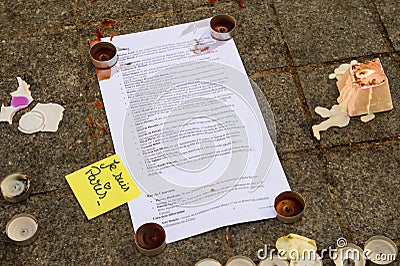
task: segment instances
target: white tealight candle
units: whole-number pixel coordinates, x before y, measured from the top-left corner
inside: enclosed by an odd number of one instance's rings
[[[226,266],[256,266],[256,264],[249,258],[245,256],[234,256],[227,261]]]
[[[349,243],[345,247],[337,249],[338,250],[333,253],[334,262],[336,266],[345,266],[349,265],[360,266],[365,266],[366,262],[363,250],[355,244]]]
[[[395,260],[398,252],[396,245],[392,240],[384,236],[374,236],[367,240],[364,248],[364,252],[369,260],[370,260],[372,265],[385,265],[389,264]]]
[[[32,215],[26,214],[20,214],[15,216],[7,223],[6,228],[6,233],[9,238],[17,245],[21,246],[30,244],[36,239],[37,235],[38,225],[36,219]]]
[[[3,179],[0,185],[1,191],[2,194],[5,200],[15,203],[19,202],[23,200],[27,199],[30,193],[30,181],[27,175],[25,175],[20,173],[16,173],[8,176]]]
[[[5,192],[8,197],[15,197],[20,195],[24,192],[25,186],[24,182],[23,182],[20,180],[11,180],[6,184],[6,188]]]

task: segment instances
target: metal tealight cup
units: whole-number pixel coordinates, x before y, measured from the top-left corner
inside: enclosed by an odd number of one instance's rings
[[[110,68],[115,65],[118,59],[117,53],[117,49],[112,43],[108,42],[98,42],[92,46],[89,53],[90,53],[90,58],[93,64],[96,68],[100,68],[102,69],[106,68]]]
[[[31,190],[31,186],[29,177],[27,175],[20,173],[16,173],[9,175],[2,180],[0,185],[2,194],[4,199],[8,201],[13,203],[17,203],[27,199],[29,197]]]
[[[219,41],[225,41],[230,39],[233,37],[233,33],[236,26],[236,20],[231,16],[221,14],[223,15],[218,15],[213,17],[210,21],[210,26],[211,36],[215,39]]]
[[[244,266],[256,266],[256,265],[249,257],[245,256],[240,256],[240,255],[238,256],[234,256],[229,259],[225,265],[226,266],[235,266],[239,265]]]
[[[396,257],[397,257],[398,249],[395,243],[388,237],[381,235],[371,237],[367,240],[364,246],[364,252],[367,256],[368,261],[369,259],[369,264],[374,266],[379,265],[387,265],[394,266]]]
[[[297,192],[293,191],[284,191],[275,198],[274,207],[277,214],[277,219],[282,222],[287,223],[293,223],[301,219],[304,213],[305,205],[305,201],[303,197]]]

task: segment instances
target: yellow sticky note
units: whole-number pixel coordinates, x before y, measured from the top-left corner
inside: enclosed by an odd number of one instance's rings
[[[116,154],[99,161],[70,174],[65,177],[77,199],[89,220],[95,217],[113,209],[139,196],[141,193],[134,181],[118,156]]]

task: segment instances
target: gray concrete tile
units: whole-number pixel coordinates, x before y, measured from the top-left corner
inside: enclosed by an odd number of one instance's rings
[[[299,151],[313,148],[315,147],[306,121],[304,117],[292,78],[290,74],[286,72],[287,73],[271,74],[264,77],[254,79],[254,80],[264,93],[271,108],[274,116],[276,126],[277,138],[277,149],[278,153],[283,153]]]
[[[74,25],[74,5],[75,1],[59,1],[53,0],[49,1],[43,0],[38,0],[28,1],[17,0],[13,1],[0,1],[0,14],[3,14],[0,18],[0,23],[2,26],[0,29],[0,35],[4,35],[18,33],[25,33],[29,35],[38,30],[55,27]]]
[[[78,1],[77,6],[77,13],[79,16],[80,21],[85,22],[97,21],[101,21],[105,19],[114,19],[118,20],[124,18],[129,18],[152,14],[156,13],[165,12],[172,10],[172,6],[169,1],[145,0],[130,0],[124,1],[102,0],[96,1]]]
[[[30,197],[26,203],[11,205],[5,207],[1,210],[5,215],[1,216],[0,221],[1,227],[4,228],[6,223],[13,215],[21,213],[29,213],[36,217],[39,227],[39,235],[37,240],[29,246],[21,247],[17,247],[11,243],[6,242],[8,239],[2,234],[4,249],[3,248],[5,258],[2,262],[9,265],[36,264],[46,265],[79,264],[110,264],[113,247],[107,240],[109,236],[109,231],[117,232],[117,230],[122,230],[117,233],[125,236],[124,231],[127,225],[129,229],[130,220],[119,220],[116,224],[107,223],[107,214],[100,219],[95,219],[88,221],[77,201],[70,190],[65,190],[52,193]],[[124,206],[120,209],[126,209],[123,213],[126,218],[127,208],[128,207]],[[121,210],[115,208],[115,213],[121,214]],[[87,260],[90,256],[90,262]]]
[[[321,133],[321,140],[320,142],[323,147],[329,147],[339,145],[347,145],[353,143],[376,140],[395,137],[400,135],[400,127],[399,123],[400,115],[400,110],[396,107],[400,105],[400,93],[396,88],[400,86],[400,79],[392,60],[384,56],[381,60],[385,72],[388,78],[391,91],[391,95],[394,109],[388,112],[377,113],[375,119],[367,123],[360,122],[360,117],[352,117],[348,126],[341,128],[331,128]],[[313,118],[313,124],[317,124],[325,120],[315,113],[314,109],[318,106],[330,108],[337,103],[337,98],[339,95],[335,80],[329,80],[328,77],[338,65],[328,67],[314,68],[307,70],[299,71],[299,76],[304,93]]]
[[[254,1],[254,3],[247,5],[247,8],[239,8],[236,3],[229,4],[218,3],[211,7],[181,13],[177,15],[177,23],[185,23],[207,18],[220,14],[228,14],[234,17],[237,22],[234,39],[246,70],[250,74],[271,68],[281,67],[286,65],[282,50],[278,38],[277,31],[268,15],[264,1]]]
[[[89,112],[89,107],[84,104],[70,104],[64,106],[65,110],[64,115],[57,132],[41,132],[29,135],[24,134],[17,130],[18,120],[21,115],[21,112],[16,117],[15,121],[12,125],[1,123],[0,139],[4,140],[0,154],[2,158],[3,176],[17,172],[23,172],[27,174],[31,177],[32,185],[32,193],[41,193],[69,186],[65,180],[64,176],[77,170],[91,163],[96,161],[95,149],[91,148],[89,126],[85,120]]]
[[[165,250],[159,255],[155,257],[150,257],[142,255],[138,252],[133,241],[134,231],[129,226],[125,226],[124,232],[126,232],[123,236],[113,232],[110,232],[110,243],[105,242],[110,245],[114,245],[114,251],[112,255],[112,262],[119,265],[127,265],[134,260],[134,265],[193,265],[198,261],[204,258],[211,257],[221,262],[226,260],[224,245],[224,229],[219,229],[174,243],[168,244]],[[115,222],[120,222],[121,218],[114,215]],[[130,217],[125,218],[125,220],[130,222]]]
[[[82,74],[83,70],[81,56],[79,49],[79,40],[76,31],[65,31],[55,32],[47,34],[43,33],[34,35],[18,37],[10,37],[4,38],[4,43],[0,44],[2,49],[1,60],[4,64],[0,71],[0,85],[3,89],[0,95],[0,101],[7,106],[11,98],[9,93],[18,89],[17,76],[24,78],[31,87],[32,96],[36,102],[53,102],[63,104],[83,100],[85,96],[84,79]]]
[[[312,63],[322,62],[383,52],[387,51],[384,44],[383,39],[374,20],[367,0],[354,2],[348,1],[344,1],[314,0],[305,2],[303,1],[291,1],[275,0],[274,3],[282,29],[284,37],[288,45],[291,54],[296,65],[302,65]]]
[[[89,103],[88,107],[90,115],[92,122],[87,122],[91,138],[91,148],[94,152],[93,153],[93,159],[96,157],[97,161],[115,154],[114,148],[106,114],[104,107],[99,108],[95,106],[103,103],[101,99],[97,99],[99,100]]]
[[[400,2],[396,0],[378,0],[374,1],[376,5],[381,18],[387,31],[388,31],[389,37],[395,48],[398,52],[400,49],[400,19],[398,15],[400,8]]]
[[[399,177],[399,170],[400,146],[398,142],[391,142],[384,145],[364,147],[358,150],[349,150],[334,152],[327,154],[328,166],[331,177],[338,194],[336,199],[341,205],[345,211],[345,214],[350,225],[350,230],[357,244],[364,244],[367,239],[374,235],[385,235],[392,239],[398,239],[400,236],[400,214],[398,210],[400,182]]]
[[[217,230],[168,245],[163,253],[155,257],[142,256],[137,250],[134,241],[134,233],[128,208],[126,204],[89,221],[84,214],[71,190],[68,189],[30,197],[27,202],[0,207],[0,211],[5,214],[0,217],[0,227],[4,228],[11,217],[20,213],[29,213],[36,217],[39,225],[39,238],[29,246],[17,247],[11,243],[3,233],[1,237],[2,252],[0,256],[2,263],[16,265],[26,264],[63,265],[68,264],[81,265],[86,264],[103,265],[193,265],[202,258],[211,257],[220,260],[224,259],[223,247],[225,239],[222,229]]]
[[[280,159],[292,190],[299,192],[305,199],[306,203],[306,207],[303,218],[298,222],[291,224],[285,224],[280,222],[276,219],[270,219],[261,221],[230,226],[231,239],[233,248],[236,254],[246,255],[250,257],[254,260],[258,260],[258,250],[263,249],[266,244],[269,250],[275,247],[276,240],[280,237],[291,233],[295,233],[316,240],[318,249],[320,250],[336,244],[336,240],[341,236],[340,228],[335,214],[334,207],[328,192],[327,184],[324,177],[325,173],[325,165],[315,154],[294,159]]]

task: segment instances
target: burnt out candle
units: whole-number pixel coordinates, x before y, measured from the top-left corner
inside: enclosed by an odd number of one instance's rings
[[[19,246],[29,245],[37,238],[38,224],[36,220],[32,215],[28,214],[18,214],[9,221],[6,226],[6,233],[10,240],[15,244]]]

